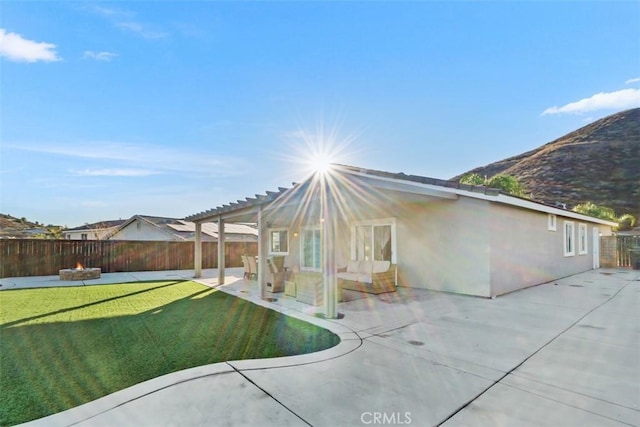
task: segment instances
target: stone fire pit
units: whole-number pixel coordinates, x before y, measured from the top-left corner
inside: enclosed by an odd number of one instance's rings
[[[101,268],[71,268],[69,269],[63,269],[59,270],[59,279],[64,281],[85,280],[96,279],[101,277]]]

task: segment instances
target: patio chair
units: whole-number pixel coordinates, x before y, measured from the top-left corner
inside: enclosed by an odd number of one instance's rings
[[[241,259],[243,264],[244,269],[244,273],[243,278],[245,279],[249,278],[250,280],[251,272],[250,267],[247,255],[241,255]]]
[[[270,275],[269,279],[267,283],[267,290],[270,292],[281,292],[284,290],[285,272],[283,265],[284,265],[284,257],[271,257],[267,258],[267,263],[269,270]]]
[[[249,279],[256,279],[257,281],[258,273],[258,269],[256,260],[255,256],[249,255],[247,256],[247,260],[249,267]]]

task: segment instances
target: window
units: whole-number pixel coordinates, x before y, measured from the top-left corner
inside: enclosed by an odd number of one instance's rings
[[[575,240],[574,231],[574,222],[568,221],[564,221],[564,256],[575,256],[575,247],[574,238]]]
[[[587,232],[587,225],[582,223],[580,225],[579,223],[578,236],[578,245],[579,255],[583,255],[588,253]]]
[[[270,232],[270,245],[269,249],[271,254],[275,254],[284,255],[288,254],[288,229],[271,229]]]
[[[302,270],[321,271],[322,257],[322,234],[320,228],[311,228],[309,229],[303,229],[301,235],[301,253],[302,263],[301,268]]]
[[[81,240],[88,240],[88,234],[86,233],[81,233]]]
[[[551,231],[556,231],[556,215],[554,214],[548,214],[548,230]]]
[[[377,220],[366,223],[359,223],[352,228],[352,252],[351,256],[353,260],[380,261],[390,261],[395,264],[395,219],[389,219],[387,220]]]

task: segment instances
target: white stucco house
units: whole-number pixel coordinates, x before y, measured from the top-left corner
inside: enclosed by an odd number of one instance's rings
[[[134,215],[104,237],[107,240],[165,241],[194,241],[196,227],[195,223],[175,218],[141,215]],[[258,237],[258,231],[255,226],[248,224],[229,224],[226,231],[225,238],[226,242],[255,242]],[[202,229],[202,241],[218,241],[218,223],[206,223]]]
[[[315,275],[323,293],[323,305],[327,317],[336,317],[340,290],[338,281],[347,272],[356,281],[362,265],[375,270],[375,265],[393,272],[392,286],[429,289],[485,297],[493,297],[599,267],[599,240],[601,235],[610,235],[614,223],[523,198],[503,194],[499,190],[424,177],[334,164],[329,170],[315,173],[296,185],[189,216],[185,219],[195,223],[195,276],[201,273],[199,249],[207,224],[215,221],[221,234],[234,222],[254,222],[258,224],[258,256],[264,259],[273,255],[284,256],[286,265],[300,281],[307,282],[309,277]],[[265,263],[260,263],[257,286],[264,292],[267,273]],[[224,259],[219,255],[219,281],[224,282]],[[223,244],[218,249],[224,254]]]
[[[111,220],[96,222],[98,223],[87,224],[62,231],[63,239],[72,240],[103,240],[108,235],[117,230],[119,226],[123,224],[126,220],[118,219],[120,220]]]

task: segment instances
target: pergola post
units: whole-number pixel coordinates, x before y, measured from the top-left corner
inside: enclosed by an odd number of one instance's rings
[[[198,278],[202,277],[202,225],[200,222],[196,222],[195,225],[194,251],[194,277]]]
[[[220,216],[218,219],[218,281],[218,285],[224,284],[225,270],[225,224],[223,218]]]
[[[338,299],[336,269],[336,247],[335,243],[336,237],[336,223],[337,219],[333,211],[330,187],[326,175],[322,174],[321,179],[322,223],[323,266],[323,278],[324,292],[325,318],[336,319],[338,316],[337,307]]]
[[[259,289],[260,297],[265,298],[266,281],[267,277],[266,272],[267,261],[266,263],[267,253],[267,246],[264,242],[265,230],[265,223],[263,219],[263,211],[262,206],[259,206],[258,215],[258,277],[257,277]]]

